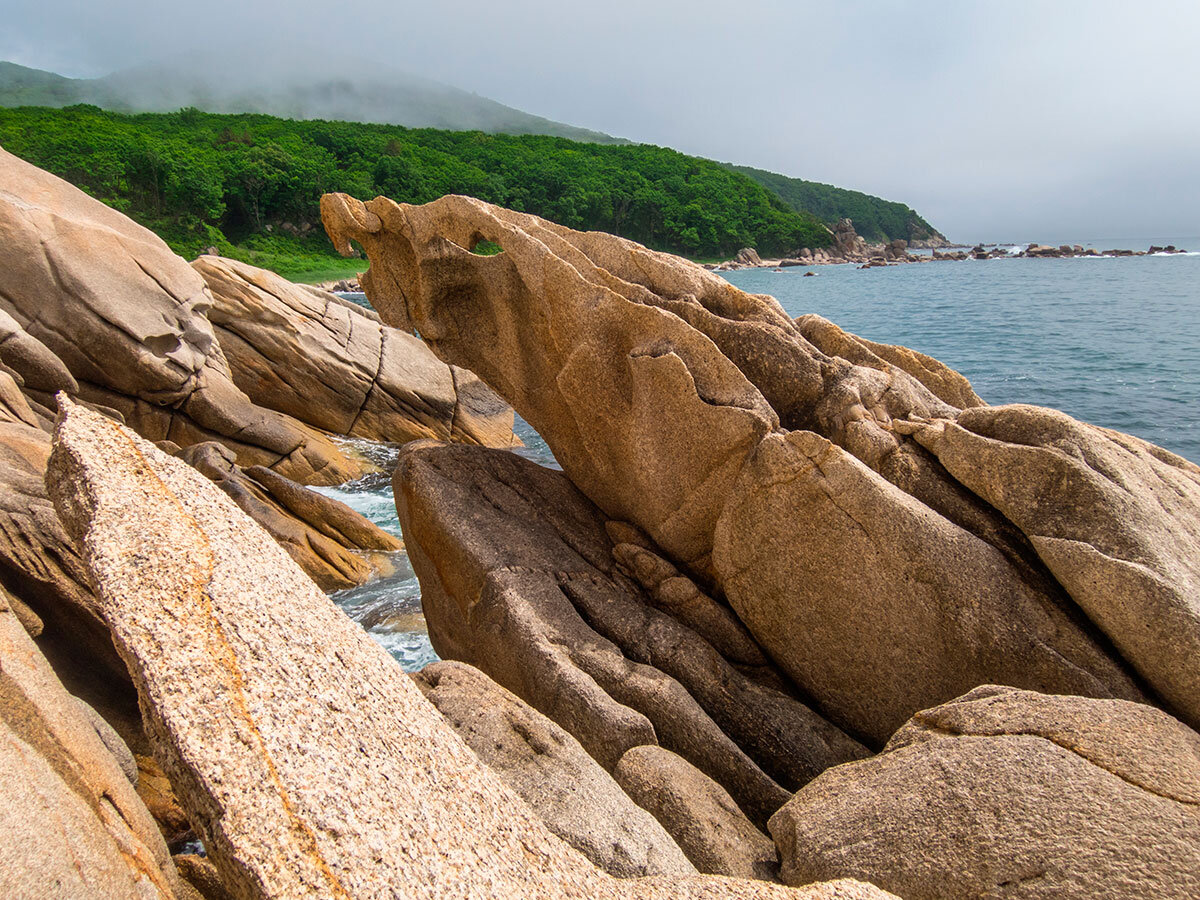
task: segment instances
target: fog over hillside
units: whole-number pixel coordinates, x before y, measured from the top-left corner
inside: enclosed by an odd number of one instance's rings
[[[609,135],[557,122],[510,107],[479,95],[385,65],[373,65],[367,70],[326,71],[302,57],[261,57],[251,65],[215,64],[210,56],[192,55],[125,68],[100,78],[76,79],[0,62],[0,105],[66,105],[83,102],[117,110],[159,112],[194,106],[213,112],[256,112],[299,119],[331,119],[510,134],[532,133],[556,135],[577,140],[607,143],[620,140]]]

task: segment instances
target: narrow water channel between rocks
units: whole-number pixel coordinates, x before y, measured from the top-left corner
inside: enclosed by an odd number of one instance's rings
[[[430,643],[422,611],[419,585],[405,553],[401,551],[391,555],[394,571],[358,587],[333,593],[334,602],[396,658],[406,671],[416,671],[438,658]],[[340,442],[379,465],[381,470],[354,481],[333,487],[313,487],[316,491],[345,503],[386,531],[402,538],[390,483],[399,453],[399,446],[360,439],[349,439]],[[524,443],[516,452],[541,465],[559,468],[549,448],[528,423],[517,417],[514,430]],[[365,296],[361,294],[340,294],[366,307]]]

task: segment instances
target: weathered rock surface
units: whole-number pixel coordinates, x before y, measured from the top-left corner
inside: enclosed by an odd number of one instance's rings
[[[1034,898],[1191,898],[1200,894],[1200,736],[1163,712],[1142,704],[1046,695],[988,685],[944,706],[919,713],[894,736],[880,756],[829,770],[807,786],[771,820],[771,831],[781,851],[783,878],[790,883],[845,876],[867,879],[910,900],[993,897]]]
[[[829,766],[865,755],[867,751],[792,696],[744,675],[694,630],[656,607],[616,566],[603,515],[560,474],[506,452],[425,442],[405,446],[393,482],[409,557],[422,585],[422,599],[432,643],[440,656],[471,663],[565,728],[610,771],[630,747],[659,743],[687,759],[727,789],[751,819],[762,823],[792,791]]]
[[[1016,405],[966,410],[955,419],[913,426],[915,435],[957,479],[1002,512],[1022,530],[1052,574],[1168,706],[1194,727],[1200,727],[1200,467],[1140,439],[1082,423],[1060,412],[1031,406]]]
[[[631,749],[624,754],[615,769],[614,776],[625,792],[662,824],[698,870],[705,873],[775,881],[779,870],[777,851],[772,841],[749,821],[726,791],[684,759],[659,746],[649,745]]]
[[[134,899],[187,897],[158,829],[113,755],[100,738],[79,701],[67,693],[10,608],[4,592],[0,590],[0,781],[4,786],[4,801],[0,805],[0,895],[14,900],[89,897]]]
[[[795,323],[803,336],[822,352],[832,357],[840,357],[852,363],[891,372],[891,366],[901,370],[914,378],[941,400],[959,409],[986,405],[963,375],[929,356],[902,346],[876,343],[844,331],[828,320],[814,313],[796,318]]]
[[[619,877],[695,874],[696,869],[655,818],[633,802],[607,772],[567,732],[475,668],[460,662],[436,662],[413,676],[419,688],[481,760],[515,790],[554,833],[610,874]]]
[[[913,423],[958,417],[962,404],[979,401],[963,379],[926,357],[863,342],[812,321],[798,325],[769,297],[748,294],[695,265],[612,236],[574,231],[465,197],[448,197],[420,207],[328,195],[322,200],[325,225],[339,248],[359,241],[373,262],[361,283],[385,321],[418,331],[440,359],[470,368],[495,387],[546,440],[569,479],[610,518],[642,528],[671,563],[729,606],[775,663],[838,725],[878,746],[914,712],[952,699],[978,684],[1000,682],[1043,691],[1140,700],[1148,696],[1137,673],[1052,571],[1015,519],[963,485],[911,432]],[[500,245],[504,252],[485,258],[468,251],[481,237]],[[1148,598],[1133,596],[1131,609],[1154,609]]]
[[[333,591],[361,584],[378,572],[367,551],[390,552],[402,549],[402,543],[344,504],[311,490],[261,466],[244,469],[236,465],[234,452],[216,442],[206,442],[185,448],[174,454],[196,468],[220,487],[252,518],[266,529],[323,591]]]
[[[236,383],[254,402],[329,432],[400,443],[417,438],[434,438],[509,447],[512,443],[512,409],[469,372],[454,371],[435,357],[416,336],[382,325],[376,313],[327,292],[292,283],[267,270],[215,256],[202,256],[191,264],[204,278],[215,302],[207,313]]]
[[[707,878],[617,880],[605,875],[551,833],[518,796],[478,760],[383,649],[334,607],[276,544],[203,476],[112,422],[67,402],[58,432],[48,481],[63,519],[80,542],[112,630],[138,685],[143,709],[164,762],[228,889],[238,897],[414,897],[521,896],[608,900],[612,898],[874,898],[888,895],[860,883],[842,882],[791,891],[760,883]]]
[[[50,655],[61,678],[71,679],[70,668],[80,679],[125,682],[128,677],[98,611],[86,569],[45,491],[44,475],[50,451],[50,434],[21,422],[0,423],[0,582],[37,621],[43,650]],[[22,618],[34,625],[22,609]],[[72,678],[70,688],[78,689]]]
[[[47,413],[58,389],[118,410],[135,430],[153,440],[169,439],[182,446],[218,438],[236,451],[242,465],[263,464],[304,483],[337,483],[359,475],[362,469],[320,433],[278,413],[254,405],[235,385],[206,313],[213,302],[202,278],[151,232],[60,179],[0,150],[0,312],[0,362],[21,376],[26,394]]]

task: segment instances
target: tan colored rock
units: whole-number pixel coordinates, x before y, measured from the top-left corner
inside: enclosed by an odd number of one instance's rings
[[[614,772],[617,782],[638,805],[652,813],[675,840],[699,871],[709,874],[776,881],[779,868],[777,851],[772,841],[749,821],[726,791],[684,759],[659,746],[648,745],[631,749],[623,755]]]
[[[695,874],[696,869],[656,819],[632,801],[607,772],[567,732],[475,668],[460,662],[445,661],[432,664],[413,676],[417,685],[479,758],[521,796],[553,832],[609,874],[619,877]]]
[[[1078,422],[1064,413],[1032,406],[1017,405],[964,411],[955,419],[914,426],[917,439],[932,451],[951,474],[1018,525],[1057,580],[1166,704],[1194,727],[1200,727],[1200,467],[1137,438]]]
[[[498,446],[512,445],[512,410],[467,371],[452,372],[415,336],[381,324],[377,314],[328,292],[291,283],[267,270],[215,256],[202,256],[191,263],[207,284],[215,302],[207,314],[238,386],[256,403],[294,417],[314,427],[334,433],[400,443],[417,438],[435,438]]]
[[[226,889],[217,869],[208,858],[192,854],[177,854],[173,858],[180,876],[193,887],[203,900],[237,900]]]
[[[361,283],[384,322],[406,330],[415,329],[440,359],[473,371],[502,395],[550,444],[565,473],[611,518],[637,523],[675,559],[703,567],[711,546],[711,532],[724,496],[749,451],[779,420],[762,396],[707,337],[670,312],[621,294],[651,295],[648,289],[628,284],[590,260],[582,246],[589,236],[464,197],[449,197],[421,207],[397,205],[381,197],[367,206],[340,195],[326,195],[322,201],[323,218],[336,246],[346,248],[350,239],[362,242],[373,262]],[[746,297],[718,276],[689,265],[672,268],[680,292],[720,291]],[[641,263],[663,267],[673,258],[609,237],[632,268]],[[487,258],[468,252],[480,236],[502,245],[504,252]],[[781,309],[777,319],[791,325]]]
[[[271,534],[323,591],[335,591],[363,583],[379,572],[365,551],[393,552],[402,549],[402,543],[344,504],[295,483],[264,467],[242,468],[236,465],[234,452],[214,441],[192,445],[176,454],[212,480],[248,514]]]
[[[799,900],[866,900],[888,896],[867,885],[844,881],[790,892],[766,884],[709,878],[617,880],[605,875],[547,830],[526,804],[474,755],[382,648],[332,605],[276,544],[204,477],[116,424],[66,401],[48,481],[62,516],[82,544],[108,620],[136,679],[150,731],[226,886],[237,897],[438,897],[511,896],[600,900],[699,898],[795,898]]]
[[[1163,712],[1141,704],[1044,695],[988,685],[953,702],[918,714],[901,729],[878,757],[829,770],[805,788],[771,820],[771,831],[781,851],[783,878],[790,883],[845,876],[868,879],[910,900],[993,897],[1057,899],[1119,897],[1131,900],[1196,897],[1200,889],[1200,736]]]
[[[1133,680],[1076,618],[1018,578],[999,549],[940,516],[878,476],[842,449],[810,432],[793,432],[764,439],[748,464],[718,525],[714,561],[731,605],[766,650],[840,725],[881,745],[928,698],[954,699],[987,679],[1043,691],[1139,699],[1142,695]],[[804,510],[804,528],[793,527],[797,510]],[[899,591],[907,598],[903,605],[893,602]]]
[[[171,439],[181,446],[218,438],[237,451],[242,464],[264,464],[302,482],[334,484],[362,474],[359,466],[340,452],[325,436],[275,412],[257,407],[232,383],[229,368],[205,315],[212,303],[202,278],[151,232],[64,181],[0,149],[0,312],[0,360],[21,374],[32,397],[48,407],[53,391],[64,390],[90,400],[119,410],[127,423],[152,440]]]
[[[87,570],[61,524],[44,486],[44,474],[50,451],[50,436],[45,431],[20,423],[0,423],[0,580],[20,601],[20,617],[39,632],[40,645],[52,658],[60,678],[68,679],[72,690],[79,690],[71,674],[83,680],[127,682],[128,677],[99,613],[89,582]]]
[[[931,391],[936,396],[957,409],[986,405],[978,396],[964,376],[935,359],[924,354],[902,346],[877,343],[844,331],[829,320],[814,314],[797,317],[795,322],[803,336],[824,353],[832,357],[840,357],[855,364],[891,372],[893,367],[907,373]]]
[[[79,701],[66,692],[9,607],[4,591],[0,591],[0,781],[4,786],[4,802],[0,804],[0,895],[14,900],[95,897],[137,899],[187,897],[157,828],[125,775],[88,720]]]
[[[546,440],[566,474],[610,519],[634,523],[711,597],[728,604],[771,657],[835,723],[878,745],[912,713],[960,695],[979,683],[1006,681],[1032,689],[1134,699],[1145,697],[1130,667],[1097,632],[1018,526],[951,475],[904,423],[955,417],[960,410],[941,396],[975,402],[967,384],[934,362],[818,328],[813,335],[849,356],[823,353],[769,296],[749,295],[697,266],[608,235],[578,232],[464,197],[448,197],[420,207],[326,195],[322,216],[337,247],[361,243],[373,263],[361,283],[386,322],[417,330],[440,358],[480,373]],[[481,258],[468,250],[480,237],[501,245],[503,253]],[[861,243],[846,222],[837,229],[847,247]],[[866,625],[864,642],[848,622]]]
[[[562,475],[505,452],[427,442],[404,447],[394,477],[397,507],[410,560],[422,586],[422,601],[432,643],[440,656],[470,662],[565,728],[610,771],[628,748],[657,742],[686,758],[728,790],[751,819],[763,823],[789,793],[831,765],[866,755],[867,751],[792,696],[746,677],[691,628],[651,605],[636,585],[617,570],[604,516]]]

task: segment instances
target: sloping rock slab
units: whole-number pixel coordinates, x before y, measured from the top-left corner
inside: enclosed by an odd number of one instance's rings
[[[155,747],[230,891],[240,897],[436,898],[506,896],[603,899],[774,898],[862,900],[889,896],[869,886],[843,882],[789,891],[763,884],[717,878],[612,880],[549,831],[528,806],[471,752],[388,654],[325,597],[276,543],[203,476],[112,422],[65,401],[48,480],[60,514],[80,542],[117,641],[134,675]]]
[[[393,480],[408,555],[422,585],[422,601],[432,641],[440,656],[470,662],[561,725],[610,771],[629,747],[658,742],[684,757],[724,786],[752,820],[763,823],[788,793],[829,766],[866,755],[866,750],[790,695],[744,676],[693,629],[652,605],[641,589],[617,569],[604,516],[561,474],[506,452],[424,442],[405,446]]]
[[[1194,727],[1200,727],[1200,467],[1141,439],[1082,423],[1058,411],[1024,405],[965,410],[957,418],[910,426],[918,440],[932,451],[949,472],[1019,526],[1046,565],[1084,611],[1167,704]]]
[[[781,851],[784,881],[796,884],[833,877],[865,878],[911,900],[948,900],[980,897],[1157,900],[1200,896],[1200,735],[1161,711],[1142,704],[1047,695],[986,685],[951,703],[918,714],[896,734],[880,756],[830,770],[808,785],[771,820],[770,829]]]
[[[705,873],[775,881],[778,873],[778,856],[773,842],[747,819],[726,791],[684,759],[659,746],[648,745],[631,749],[620,759],[614,774],[621,787],[641,806],[655,816],[699,870]]]

